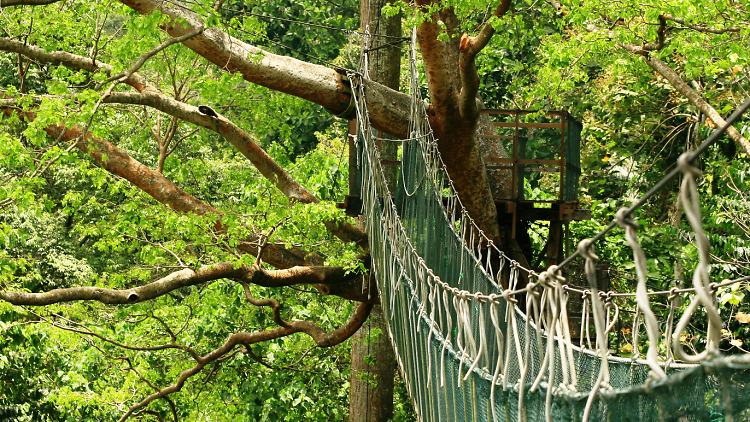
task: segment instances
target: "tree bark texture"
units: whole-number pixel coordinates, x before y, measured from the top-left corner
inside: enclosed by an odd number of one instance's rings
[[[461,45],[453,39],[459,34],[452,34],[448,42],[439,41],[438,37],[442,30],[439,25],[440,20],[450,23],[454,17],[449,9],[441,20],[436,12],[418,27],[417,35],[425,69],[432,107],[434,125],[433,129],[444,162],[451,178],[454,182],[461,201],[479,228],[490,239],[498,245],[503,245],[497,220],[497,214],[480,148],[477,141],[478,114],[474,113],[469,116],[462,116],[459,104],[459,99],[462,87],[461,72],[457,72],[458,63],[452,62],[448,58],[459,56]],[[417,0],[418,7],[425,7],[437,2],[436,0]],[[472,101],[476,101],[476,91],[471,97]]]
[[[392,417],[395,367],[395,354],[388,335],[388,327],[380,306],[376,306],[369,319],[352,338],[350,392],[349,422],[386,422]],[[381,9],[389,2],[386,0],[361,1],[361,31],[367,31],[372,35],[364,48],[369,49],[369,73],[371,80],[394,90],[399,90],[400,70],[400,45],[392,43],[401,35],[401,16],[386,17],[381,14]],[[399,143],[383,141],[381,145],[381,157],[385,160],[396,161]],[[386,179],[392,193],[398,180],[398,166],[385,164]]]
[[[349,422],[386,422],[393,416],[393,403],[394,379],[396,367],[395,355],[387,331],[387,324],[380,305],[375,305],[370,313],[369,319],[352,337],[352,353]]]
[[[459,63],[448,61],[448,46],[437,39],[440,30],[436,16],[419,27],[418,34],[421,52],[424,59],[433,111],[429,115],[444,160],[464,205],[481,230],[498,245],[502,245],[494,204],[481,154],[476,141],[477,118],[464,119],[459,114],[457,86],[461,83],[454,80]],[[351,97],[342,75],[332,69],[264,51],[230,36],[215,28],[207,28],[203,32],[188,39],[183,44],[222,69],[242,74],[245,80],[316,103],[335,112],[343,112],[348,107]],[[366,82],[366,88],[370,120],[374,127],[398,137],[407,137],[410,96],[375,82]],[[163,28],[172,36],[177,37],[193,32],[205,24],[194,12],[155,0],[121,0],[122,3],[143,14],[159,11],[173,20]],[[450,48],[454,49],[460,44],[452,41]],[[425,0],[419,4],[430,3]]]

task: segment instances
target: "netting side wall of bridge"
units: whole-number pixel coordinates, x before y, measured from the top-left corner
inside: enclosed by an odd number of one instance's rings
[[[572,289],[565,289],[560,278],[550,280],[546,273],[523,289],[513,292],[521,270],[534,279],[537,274],[521,267],[495,247],[496,255],[483,252],[482,245],[494,247],[465,212],[444,169],[419,92],[412,39],[412,114],[409,139],[403,140],[399,181],[390,187],[384,176],[377,142],[393,142],[379,137],[369,123],[364,86],[357,80],[368,76],[349,74],[358,123],[357,162],[362,174],[362,201],[373,266],[390,335],[412,399],[421,421],[645,421],[650,420],[671,421],[738,420],[750,406],[745,385],[750,379],[750,356],[739,358],[718,358],[696,365],[667,364],[670,377],[652,381],[646,360],[611,357],[572,344],[567,328],[565,304]],[[517,308],[517,293],[524,293],[531,320]],[[503,290],[495,281],[507,276],[511,288]],[[594,291],[589,296],[599,304],[599,296]],[[601,309],[596,320],[605,324]],[[665,364],[651,361],[653,367]],[[606,351],[605,341],[599,349]]]
[[[472,371],[466,381],[462,381],[472,361],[454,348],[457,340],[457,330],[452,330],[447,341],[437,325],[435,315],[430,319],[430,294],[419,282],[430,275],[417,269],[426,267],[416,264],[406,245],[399,245],[399,225],[392,214],[384,211],[389,202],[371,186],[365,203],[372,218],[368,218],[374,270],[378,283],[391,337],[420,421],[540,421],[545,419],[545,400],[547,385],[543,383],[533,392],[529,391],[540,364],[538,359],[532,363],[525,382],[523,411],[519,412],[519,383],[521,369],[514,365],[507,375],[508,383],[504,389],[501,379],[494,389],[495,420],[491,410],[492,384],[491,364]],[[742,410],[747,408],[749,400],[745,386],[750,379],[746,371],[738,374],[728,365],[702,365],[671,377],[669,383],[654,384],[649,387],[630,387],[642,385],[647,380],[648,368],[640,362],[621,359],[610,359],[614,391],[597,396],[590,421],[723,421],[732,403],[738,406],[732,413],[738,416],[737,420],[747,420]],[[590,388],[598,374],[600,360],[588,353],[576,351],[580,393],[557,391],[552,409],[555,421],[580,421]],[[526,327],[524,314],[515,310],[519,323],[517,337],[502,330],[504,336],[515,343],[515,337],[522,348],[526,345]],[[431,223],[440,219],[423,217],[412,219],[423,233],[432,232]],[[458,280],[474,287],[491,281],[464,277]],[[430,261],[451,262],[443,253],[436,253]],[[366,157],[362,157],[364,174],[372,172]],[[494,309],[500,315],[506,315],[506,305],[502,303]],[[445,236],[440,248],[449,248],[450,236]],[[509,363],[518,359],[513,345]],[[560,368],[559,354],[556,349],[556,367]],[[411,196],[412,200],[419,198],[415,189]],[[546,347],[546,336],[542,336],[542,347]],[[736,367],[748,368],[748,361]],[[539,348],[532,337],[531,347]],[[457,313],[451,312],[451,318],[455,321]],[[490,354],[490,363],[498,354]],[[432,233],[433,239],[441,238]],[[563,378],[558,371],[556,377]]]
[[[374,143],[364,136],[359,139],[361,165],[364,183],[363,200],[373,259],[373,265],[392,339],[420,419],[426,421],[545,421],[547,385],[545,376],[535,390],[531,388],[541,369],[547,339],[525,315],[506,301],[490,304],[468,298],[456,300],[455,291],[503,293],[485,269],[490,268],[465,247],[460,219],[456,220],[447,215],[436,186],[440,185],[441,173],[431,171],[425,159],[427,149],[415,141],[403,143],[403,167],[394,202],[380,173],[378,152]],[[701,366],[682,382],[643,392],[629,391],[647,381],[649,368],[642,361],[609,357],[613,393],[601,393],[594,403],[590,421],[680,420],[695,421],[710,420],[726,410],[716,391],[720,383],[715,375],[707,375]],[[573,353],[578,381],[575,391],[553,388],[553,420],[580,420],[590,390],[599,372],[601,359],[591,352],[576,348]],[[555,363],[555,386],[565,381],[557,341],[552,352]],[[507,369],[496,380],[494,391],[494,417],[492,410],[492,383],[498,364]],[[434,281],[437,277],[457,289],[450,293]],[[747,396],[737,397],[738,408],[747,406]],[[481,348],[480,360],[466,376]],[[468,312],[462,313],[456,303],[469,307]],[[503,347],[495,347],[500,336],[505,340]],[[527,364],[522,389],[523,359]],[[496,327],[491,319],[493,311],[499,323]],[[461,329],[469,331],[470,335],[462,335]]]

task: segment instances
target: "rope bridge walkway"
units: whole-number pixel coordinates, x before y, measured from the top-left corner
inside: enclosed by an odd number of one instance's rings
[[[700,171],[691,163],[708,145],[682,157],[672,177],[682,174],[681,199],[698,243],[699,260],[690,289],[648,292],[646,286],[646,259],[636,236],[637,224],[629,217],[648,197],[619,213],[607,230],[621,225],[633,250],[638,283],[635,295],[637,307],[632,337],[634,359],[610,356],[608,341],[620,313],[612,298],[629,294],[597,291],[594,242],[603,235],[581,242],[576,254],[584,258],[589,289],[568,287],[559,266],[538,274],[506,256],[476,225],[465,210],[444,167],[426,115],[419,87],[413,34],[411,45],[410,88],[412,103],[409,139],[402,140],[402,162],[399,183],[389,187],[380,160],[377,132],[370,126],[362,78],[367,78],[367,52],[362,53],[359,73],[349,73],[359,126],[357,138],[358,162],[362,172],[363,213],[370,238],[373,266],[390,335],[420,421],[731,421],[750,420],[750,356],[720,356],[718,349],[722,324],[715,297],[718,288],[750,281],[750,277],[712,284],[708,276],[709,246],[702,227],[696,181]],[[685,351],[680,336],[698,313],[708,323],[707,350],[694,354]],[[580,338],[575,345],[571,335],[568,305],[574,295],[583,298]],[[648,302],[651,295],[666,295],[670,308],[664,334]],[[650,342],[646,356],[639,356],[638,336],[642,324]],[[688,294],[689,305],[678,320],[678,296]],[[750,99],[727,122],[728,126],[750,106]],[[517,281],[523,272],[531,282],[521,289]],[[713,142],[724,130],[718,130],[707,142]],[[506,290],[498,280],[509,279]]]

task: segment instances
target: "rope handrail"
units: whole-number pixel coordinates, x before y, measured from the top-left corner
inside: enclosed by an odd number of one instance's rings
[[[446,170],[427,119],[417,83],[414,44],[412,36],[410,139],[404,144],[400,181],[393,196],[385,174],[375,129],[370,125],[362,78],[367,78],[368,53],[363,50],[360,62],[361,73],[348,72],[358,125],[357,150],[361,152],[363,216],[373,251],[372,271],[377,281],[396,354],[420,420],[446,420],[435,416],[431,396],[423,392],[431,386],[447,388],[434,393],[443,398],[479,378],[487,382],[492,421],[502,420],[495,395],[496,386],[507,392],[503,404],[518,403],[512,419],[527,420],[526,407],[534,405],[539,410],[528,420],[552,422],[553,400],[560,406],[568,400],[559,398],[565,393],[578,400],[576,420],[587,421],[603,411],[600,402],[613,389],[629,388],[642,382],[636,376],[658,380],[676,369],[694,368],[699,361],[718,352],[716,317],[709,321],[709,340],[705,351],[691,356],[682,350],[681,337],[699,305],[709,314],[716,313],[716,290],[750,280],[750,276],[711,284],[707,277],[707,244],[702,228],[695,180],[699,171],[683,155],[679,169],[685,175],[682,191],[690,223],[699,242],[700,262],[695,272],[693,288],[647,292],[645,260],[635,235],[636,225],[623,208],[615,222],[626,227],[629,245],[634,249],[639,285],[636,293],[598,292],[593,241],[584,239],[577,252],[584,257],[589,289],[567,285],[559,267],[553,266],[538,274],[505,255],[477,226],[465,209]],[[638,296],[633,328],[633,359],[611,356],[608,339],[621,315],[615,297]],[[652,312],[648,317],[648,297],[667,294],[670,307],[664,342]],[[579,344],[574,346],[567,305],[572,293],[583,296]],[[638,330],[642,316],[650,342],[645,360],[638,349]],[[677,294],[695,293],[676,326]],[[509,270],[508,288],[502,288],[496,281],[504,270]],[[450,251],[445,257],[430,248],[436,240]],[[492,268],[491,254],[479,245],[496,250],[500,268]],[[463,410],[478,415],[477,400],[472,399]],[[531,276],[524,287],[518,287],[519,274],[524,271]],[[592,319],[597,332],[593,346],[590,331]],[[667,358],[659,355],[656,348],[664,344]],[[520,309],[522,293],[525,297],[525,312]],[[439,366],[439,375],[431,373],[432,365]],[[427,361],[427,373],[420,365]]]
[[[691,164],[708,148],[721,138],[725,131],[750,108],[750,97],[726,120],[724,125],[713,132],[711,136],[692,152],[687,153],[687,162]],[[646,203],[648,199],[663,189],[670,182],[683,172],[680,168],[676,167],[655,185],[625,212],[624,217],[632,217],[634,212]],[[613,218],[612,222],[593,237],[589,239],[594,243],[603,238],[606,234],[618,225],[617,220]],[[557,266],[561,268],[569,264],[575,258],[581,254],[576,250]]]

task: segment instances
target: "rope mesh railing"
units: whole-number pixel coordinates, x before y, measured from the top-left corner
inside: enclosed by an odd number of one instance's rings
[[[554,266],[539,275],[506,256],[476,225],[463,207],[438,152],[419,91],[413,38],[410,61],[411,126],[408,140],[402,140],[402,161],[399,182],[389,187],[381,164],[376,132],[370,125],[362,78],[367,78],[367,54],[363,51],[360,74],[349,73],[358,122],[357,161],[361,167],[363,212],[371,247],[373,267],[393,344],[418,416],[424,421],[520,421],[581,420],[585,421],[706,420],[720,414],[726,421],[750,408],[746,384],[750,379],[750,358],[717,358],[716,321],[709,322],[711,338],[706,351],[692,358],[683,352],[679,337],[697,306],[715,309],[712,298],[719,287],[746,281],[748,277],[711,285],[705,280],[705,261],[700,262],[693,289],[645,292],[644,258],[637,243],[635,227],[628,214],[620,213],[618,223],[625,227],[634,250],[639,281],[634,342],[636,358],[628,359],[609,356],[608,338],[620,314],[612,299],[617,292],[597,292],[594,265],[596,259],[591,241],[583,242],[577,253],[585,258],[590,288],[583,290],[567,286],[560,270]],[[677,318],[675,306],[669,312],[666,341],[661,339],[660,328],[648,304],[648,295],[689,293],[697,294],[675,328],[671,326]],[[571,293],[582,295],[583,303],[579,344],[573,344],[567,306]],[[644,360],[637,353],[638,314],[643,315],[650,345]],[[697,176],[686,161],[682,166],[686,181]],[[699,214],[689,218],[696,234],[700,231]],[[521,271],[531,280],[524,288],[518,285]],[[685,361],[706,361],[699,366],[675,362],[675,357]],[[685,204],[697,202],[697,192],[690,191]],[[509,286],[505,290],[498,281],[506,272]],[[523,300],[528,316],[519,309],[519,300]],[[595,327],[594,343],[589,327],[592,319]],[[744,369],[737,374],[728,375],[737,368]],[[662,344],[665,354],[656,349]],[[682,394],[675,402],[675,392]]]

